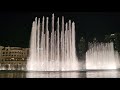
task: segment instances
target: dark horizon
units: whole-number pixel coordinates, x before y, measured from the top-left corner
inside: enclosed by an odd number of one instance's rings
[[[69,20],[69,19],[75,22],[76,26],[76,41],[79,42],[79,39],[83,36],[89,40],[93,39],[95,37],[100,40],[102,40],[104,39],[104,35],[112,33],[119,32],[120,28],[120,22],[119,24],[120,18],[120,12],[54,12],[55,15],[55,19],[56,17],[60,17],[60,20],[63,15],[65,18],[65,22]],[[42,18],[43,16],[51,18],[53,13],[53,12],[20,12],[1,12],[0,15],[0,45],[5,46],[16,46],[25,47],[29,47],[29,42],[32,25],[32,23],[35,18],[35,17]]]

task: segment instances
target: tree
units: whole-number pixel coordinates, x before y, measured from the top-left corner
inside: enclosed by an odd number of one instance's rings
[[[79,55],[81,56],[85,55],[86,51],[86,45],[85,40],[82,36],[78,45],[80,46],[78,46],[79,50]]]
[[[120,33],[114,33],[116,34],[105,35],[105,42],[113,42],[114,44],[114,49],[118,51],[119,53],[120,51]]]

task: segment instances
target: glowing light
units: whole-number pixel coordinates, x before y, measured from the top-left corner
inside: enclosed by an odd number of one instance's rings
[[[70,20],[69,21],[68,23],[64,24],[64,18],[62,15],[62,25],[60,29],[59,20],[59,16],[57,20],[57,24],[55,24],[54,15],[54,14],[52,14],[52,26],[51,33],[48,29],[48,24],[49,20],[48,16],[45,23],[45,17],[43,16],[41,25],[40,23],[40,17],[39,19],[35,18],[35,21],[33,21],[32,32],[31,30],[30,49],[30,55],[27,62],[27,70],[40,71],[65,71],[78,70],[80,69],[78,60],[76,56],[75,41],[75,23]],[[57,28],[54,26],[57,25]],[[63,30],[60,30],[61,29]]]

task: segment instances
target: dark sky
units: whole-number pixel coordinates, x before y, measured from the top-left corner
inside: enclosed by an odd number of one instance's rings
[[[55,12],[55,17],[62,16],[62,15],[65,16],[65,20],[68,21],[70,19],[76,23],[76,33],[77,41],[79,40],[82,35],[89,39],[93,39],[91,38],[96,37],[99,39],[103,39],[105,34],[110,33],[119,32],[120,30],[120,12]],[[0,45],[7,46],[15,46],[28,47],[29,43],[29,41],[31,30],[32,22],[36,16],[39,17],[46,16],[51,17],[52,12],[25,12],[27,13],[23,12],[19,13],[20,12],[1,12],[0,15]]]

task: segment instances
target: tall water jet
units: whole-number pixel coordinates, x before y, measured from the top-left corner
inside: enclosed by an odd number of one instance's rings
[[[62,15],[62,23],[60,24],[59,16],[57,19],[57,23],[55,25],[55,21],[54,14],[52,14],[52,21],[51,30],[49,30],[49,18],[47,17],[45,23],[45,17],[43,16],[42,20],[42,24],[40,21],[41,19],[39,17],[38,21],[36,17],[34,22],[33,20],[31,35],[30,44],[30,52],[29,57],[27,63],[27,70],[38,71],[76,71],[80,70],[79,63],[76,55],[75,40],[75,23],[70,20],[69,21],[68,23],[64,23],[64,18]],[[54,26],[57,25],[56,27]]]
[[[89,43],[89,49],[86,53],[86,69],[90,70],[89,69],[93,70],[93,69],[97,70],[101,70],[105,69],[103,70],[108,69],[117,69],[119,66],[119,57],[118,52],[114,50],[113,42],[109,42],[111,43]]]

